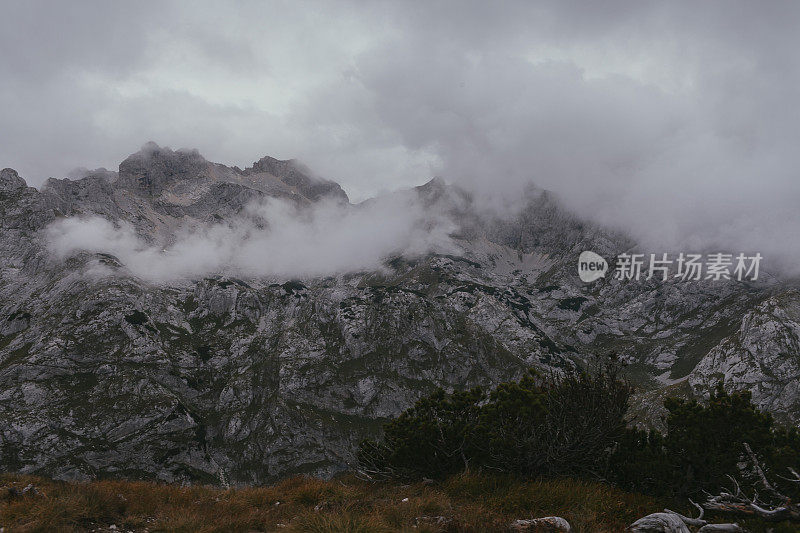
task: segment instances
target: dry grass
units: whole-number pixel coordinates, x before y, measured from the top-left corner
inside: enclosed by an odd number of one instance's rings
[[[413,484],[369,483],[349,477],[328,481],[302,477],[292,478],[273,486],[224,490],[205,486],[184,487],[143,482],[101,481],[86,483],[67,483],[21,475],[2,475],[0,479],[0,525],[6,532],[109,531],[112,525],[119,531],[222,532],[280,531],[285,532],[382,532],[409,531],[422,532],[451,531],[456,532],[505,531],[513,519],[552,515],[564,516],[578,531],[594,532],[620,531],[637,518],[664,507],[653,499],[623,492],[602,484],[568,480],[556,480],[523,482],[505,478],[463,475],[439,484]],[[36,486],[41,495],[13,495],[10,487],[20,491],[30,482]]]

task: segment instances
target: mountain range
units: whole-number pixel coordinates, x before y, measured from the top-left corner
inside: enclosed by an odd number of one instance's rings
[[[609,274],[593,283],[582,283],[577,274],[578,256],[588,249],[614,263],[621,253],[648,252],[622,231],[601,226],[568,210],[556,195],[531,186],[517,211],[500,215],[485,207],[468,191],[437,178],[421,186],[391,194],[424,214],[413,224],[430,234],[446,220],[446,246],[400,249],[383,257],[380,265],[312,275],[259,274],[223,268],[193,276],[149,278],[146,264],[133,268],[115,249],[87,246],[57,250],[53,229],[67,221],[105,220],[111,228],[130,228],[137,245],[170,253],[188,228],[224,227],[231,221],[248,220],[248,231],[281,231],[251,208],[277,200],[301,217],[323,204],[345,212],[364,212],[377,200],[353,204],[338,184],[321,178],[300,163],[264,157],[246,169],[209,162],[195,150],[172,150],[150,143],[120,163],[118,171],[85,170],[69,179],[51,179],[36,190],[10,168],[0,171],[0,470],[78,479],[110,476],[222,484],[265,483],[297,472],[326,476],[350,467],[359,440],[377,435],[383,423],[438,387],[450,390],[490,386],[523,375],[530,367],[546,373],[588,364],[613,355],[626,363],[626,374],[637,386],[634,424],[659,424],[664,396],[704,397],[721,381],[726,388],[752,390],[754,402],[786,423],[800,422],[800,284],[765,268],[757,281],[658,279],[624,280]]]

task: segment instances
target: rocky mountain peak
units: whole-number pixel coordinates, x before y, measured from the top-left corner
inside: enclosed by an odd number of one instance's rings
[[[277,176],[290,173],[296,171],[301,173],[310,174],[310,172],[294,159],[284,160],[280,160],[269,156],[265,156],[253,163],[253,165],[244,171],[248,173],[266,172]]]
[[[440,200],[447,193],[448,185],[443,178],[437,176],[422,185],[418,186],[414,188],[422,201],[428,206]]]
[[[129,156],[119,165],[119,186],[131,189],[140,193],[152,196],[160,194],[169,184],[178,181],[196,178],[206,173],[210,163],[195,150],[178,150],[174,151],[167,147],[161,147],[153,142],[147,142],[141,150]]]
[[[296,160],[279,160],[269,156],[265,156],[257,161],[250,167],[244,170],[244,174],[248,175],[267,174],[277,177],[285,184],[295,188],[304,196],[312,200],[316,200],[325,196],[331,197],[346,202],[350,201],[346,194],[337,183],[317,177],[304,165]]]
[[[116,181],[117,177],[117,172],[108,170],[106,168],[102,167],[94,169],[89,169],[85,167],[79,167],[69,171],[66,178],[73,180],[78,180],[86,178],[95,179],[103,179],[110,182]]]
[[[178,190],[183,195],[203,185],[227,183],[260,190],[270,195],[295,196],[312,202],[325,197],[333,198],[345,202],[349,201],[346,194],[337,183],[317,177],[306,167],[295,160],[281,160],[266,156],[255,162],[253,166],[244,170],[210,162],[195,149],[174,150],[149,142],[139,151],[129,156],[120,164],[116,187],[132,191],[137,195],[153,198]]]
[[[27,184],[24,179],[19,176],[16,170],[9,168],[4,168],[0,173],[0,190],[14,190],[27,187]]]

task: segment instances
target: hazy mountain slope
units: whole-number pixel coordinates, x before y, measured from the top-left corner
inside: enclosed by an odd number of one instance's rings
[[[575,269],[579,252],[590,249],[610,259],[635,245],[625,236],[590,225],[564,210],[549,193],[531,190],[526,209],[510,219],[496,219],[477,207],[468,194],[436,180],[405,194],[455,223],[453,253],[389,258],[383,271],[359,272],[320,279],[241,279],[217,276],[194,282],[147,283],[133,277],[116,256],[83,253],[61,260],[48,253],[45,228],[64,217],[93,214],[132,225],[143,241],[167,245],[181,226],[228,220],[243,213],[253,200],[279,197],[303,208],[323,201],[349,203],[339,185],[314,177],[299,164],[265,158],[244,171],[208,162],[195,152],[176,152],[149,145],[120,164],[119,173],[96,172],[78,180],[50,180],[41,192],[29,187],[10,169],[0,173],[0,276],[0,468],[70,477],[117,475],[230,482],[263,482],[293,472],[329,473],[346,466],[358,441],[434,387],[459,388],[491,385],[520,375],[528,366],[561,367],[615,350],[631,364],[631,376],[651,390],[643,405],[668,388],[701,393],[723,374],[728,386],[754,388],[756,402],[792,420],[800,419],[800,396],[794,383],[798,374],[798,291],[774,281],[759,284],[601,280],[588,286],[578,279]]]

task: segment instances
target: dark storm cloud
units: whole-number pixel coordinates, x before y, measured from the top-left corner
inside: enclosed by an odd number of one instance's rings
[[[209,159],[242,166],[265,154],[303,159],[321,174],[337,180],[356,198],[425,181],[435,173],[485,192],[492,206],[507,205],[530,180],[555,191],[582,214],[626,229],[653,246],[700,248],[716,246],[761,252],[787,265],[800,258],[795,236],[800,232],[798,161],[800,76],[797,32],[800,4],[725,2],[554,2],[238,3],[224,9],[214,4],[156,3],[127,6],[97,2],[76,4],[5,3],[0,21],[0,166],[14,166],[34,185],[50,175],[63,176],[74,166],[113,166],[147,139],[176,147],[197,147]]]

